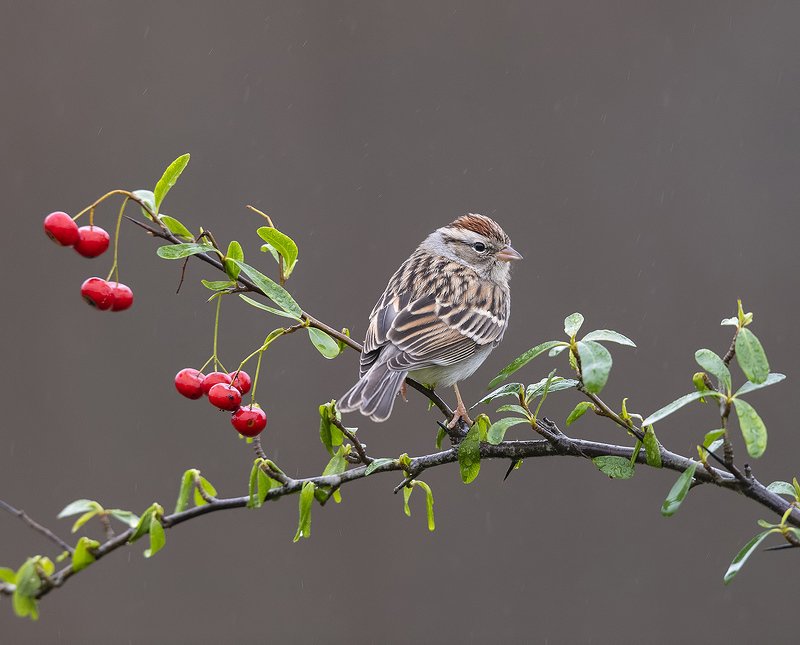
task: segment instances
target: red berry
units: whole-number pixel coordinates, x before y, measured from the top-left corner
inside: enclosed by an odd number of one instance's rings
[[[111,308],[114,299],[113,292],[111,285],[104,280],[98,277],[93,277],[85,280],[81,287],[81,295],[88,304],[101,310],[106,310]]]
[[[211,404],[222,410],[234,411],[238,409],[241,403],[242,396],[238,389],[228,384],[218,383],[209,390],[208,399]]]
[[[244,371],[239,371],[238,374],[236,372],[232,372],[228,375],[231,377],[231,384],[239,390],[242,395],[246,394],[251,390],[252,380],[249,374]]]
[[[220,383],[229,385],[231,382],[231,378],[227,373],[215,371],[206,376],[203,382],[203,393],[208,394],[211,388],[215,385]]]
[[[111,311],[122,311],[131,307],[134,298],[132,290],[127,286],[121,283],[111,283],[114,299],[111,307]]]
[[[202,397],[204,393],[203,388],[204,375],[200,371],[190,368],[185,368],[177,373],[174,380],[175,386],[178,392],[182,395],[190,399],[196,400]]]
[[[62,246],[73,246],[79,239],[79,230],[77,225],[68,214],[61,212],[53,212],[46,217],[44,221],[44,230],[48,237],[56,243]]]
[[[102,228],[95,226],[83,226],[78,229],[79,238],[74,245],[75,250],[81,255],[88,258],[93,258],[98,256],[105,252],[108,248],[110,239],[108,233]]]
[[[260,434],[265,428],[267,424],[267,417],[265,412],[259,407],[252,405],[245,407],[241,407],[232,414],[231,422],[234,428],[242,435],[246,437],[254,437]]]

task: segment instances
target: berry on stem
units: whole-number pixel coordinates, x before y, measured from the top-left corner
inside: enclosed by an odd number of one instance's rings
[[[198,370],[191,368],[185,368],[178,372],[174,380],[175,386],[178,392],[185,397],[194,400],[201,398],[204,394],[203,387],[204,375]]]
[[[241,404],[242,396],[238,389],[231,385],[223,383],[217,383],[208,391],[208,399],[211,404],[222,410],[233,411],[237,410]]]
[[[100,310],[106,310],[112,307],[114,299],[113,292],[111,285],[101,278],[97,277],[92,277],[83,282],[81,289],[81,295],[88,304]]]
[[[131,307],[134,299],[132,290],[128,286],[121,283],[110,283],[112,287],[113,297],[113,303],[111,307],[111,311],[122,311]]]
[[[203,384],[203,393],[208,394],[211,388],[215,385],[220,383],[225,384],[231,384],[231,378],[227,373],[215,371],[208,374],[205,378]]]
[[[79,230],[77,225],[68,214],[58,211],[49,214],[44,221],[44,230],[48,237],[57,244],[63,246],[73,246],[79,239]]]
[[[238,389],[241,393],[243,395],[247,394],[251,389],[252,384],[252,380],[250,376],[247,372],[240,370],[238,373],[234,371],[228,374],[231,378],[231,384]]]
[[[108,248],[110,239],[109,234],[103,229],[97,226],[90,225],[81,227],[78,230],[79,237],[77,241],[74,245],[75,250],[81,255],[88,258],[93,258],[98,256],[105,252]]]
[[[259,435],[265,428],[267,424],[267,418],[266,414],[261,408],[256,405],[250,405],[245,407],[241,407],[232,414],[231,422],[234,428],[242,435],[246,437],[254,437]]]

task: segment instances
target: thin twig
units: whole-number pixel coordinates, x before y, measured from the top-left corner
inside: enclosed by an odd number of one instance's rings
[[[47,528],[43,526],[31,518],[25,511],[16,508],[4,501],[0,499],[0,507],[9,513],[18,517],[32,528],[59,546],[62,550],[67,551],[71,554],[73,553],[73,548]]]
[[[345,427],[335,416],[331,416],[330,422],[335,426],[350,440],[359,456],[361,462],[366,465],[374,461],[372,458],[367,455],[365,447],[350,430]]]

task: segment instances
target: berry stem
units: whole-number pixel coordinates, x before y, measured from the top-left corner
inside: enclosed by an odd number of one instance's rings
[[[125,208],[130,197],[126,197],[122,203],[117,219],[114,238],[114,247],[113,264],[105,281],[110,281],[116,270],[116,281],[119,285],[118,256],[118,246],[121,223]]]
[[[213,341],[213,358],[215,369],[223,368],[221,370],[227,372],[227,371],[218,358],[218,334],[221,303],[221,295],[217,299],[217,303],[215,317]]]
[[[257,349],[258,356],[255,373],[254,374],[251,395],[251,407],[256,401],[255,397],[260,371],[263,354],[266,349],[262,346],[258,351]]]

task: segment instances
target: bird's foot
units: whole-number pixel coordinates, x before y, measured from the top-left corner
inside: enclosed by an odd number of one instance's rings
[[[447,427],[452,430],[457,427],[460,422],[464,420],[468,427],[472,426],[474,422],[469,416],[466,408],[461,401],[459,403],[452,418]]]
[[[399,393],[405,403],[408,403],[407,392],[407,384],[405,380],[404,380],[399,391]]]

